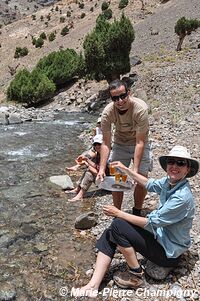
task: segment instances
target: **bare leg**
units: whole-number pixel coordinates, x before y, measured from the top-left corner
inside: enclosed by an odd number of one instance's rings
[[[85,190],[82,188],[81,187],[77,195],[71,199],[67,201],[72,202],[73,202],[77,201],[82,200],[85,193]]]
[[[112,192],[113,202],[114,206],[118,208],[119,209],[121,209],[121,207],[123,199],[123,192],[118,191],[114,191]]]
[[[127,263],[130,268],[139,268],[140,266],[136,256],[135,249],[134,251],[133,247],[123,248],[125,247],[118,246],[118,248],[125,258]]]
[[[87,296],[94,297],[94,299],[97,295],[99,287],[109,267],[111,262],[111,258],[103,253],[99,251],[97,256],[95,269],[92,277],[88,284],[78,289],[76,289],[76,291],[73,295],[77,297],[80,296]]]
[[[134,207],[138,209],[141,209],[143,205],[144,199],[146,195],[147,192],[146,189],[138,184],[137,184],[134,191]]]

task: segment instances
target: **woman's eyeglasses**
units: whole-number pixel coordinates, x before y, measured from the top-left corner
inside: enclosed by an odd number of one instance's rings
[[[128,93],[126,92],[117,96],[114,96],[110,95],[110,96],[113,102],[114,101],[115,102],[121,100],[119,99],[123,100],[127,97]]]
[[[168,166],[169,165],[174,165],[175,163],[178,167],[182,167],[188,165],[188,164],[187,160],[181,159],[173,159],[169,158],[167,161]]]

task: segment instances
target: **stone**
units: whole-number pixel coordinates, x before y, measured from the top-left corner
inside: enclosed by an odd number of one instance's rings
[[[157,265],[149,260],[147,260],[146,264],[145,271],[150,277],[156,280],[164,280],[173,269],[172,267],[161,267]]]
[[[0,125],[8,125],[9,124],[8,117],[10,115],[6,114],[8,113],[0,112]]]
[[[5,234],[1,236],[0,239],[0,248],[7,248],[8,246],[12,244],[14,237],[10,234]]]
[[[134,95],[136,97],[141,99],[146,102],[147,102],[148,97],[147,96],[146,91],[142,89],[136,89]]]
[[[16,296],[16,291],[14,287],[14,286],[7,282],[3,282],[3,284],[1,281],[0,290],[0,301],[6,301],[15,300]]]
[[[50,179],[51,182],[59,186],[63,189],[65,190],[66,189],[73,189],[74,187],[73,183],[71,179],[68,175],[60,175],[58,176],[51,176]]]
[[[35,253],[40,253],[44,252],[48,250],[48,246],[43,243],[38,243],[38,244],[34,246],[33,251]]]
[[[18,115],[16,114],[10,114],[9,117],[9,124],[18,124],[22,123],[22,121]]]
[[[130,64],[131,66],[135,66],[141,64],[142,62],[140,57],[138,56],[132,56],[130,59]]]
[[[75,228],[78,229],[84,230],[89,229],[95,226],[96,226],[97,222],[97,214],[96,216],[94,212],[90,212],[82,214],[80,216],[76,218],[75,223]]]

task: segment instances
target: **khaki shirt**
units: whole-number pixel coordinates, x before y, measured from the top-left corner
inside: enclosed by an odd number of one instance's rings
[[[132,145],[136,143],[136,133],[146,133],[146,137],[145,141],[149,140],[148,139],[149,124],[148,119],[148,107],[146,103],[142,100],[138,98],[133,97],[129,97],[130,106],[125,114],[119,114],[118,109],[115,107],[114,102],[109,103],[104,109],[102,113],[101,120],[102,133],[110,132],[113,124],[114,124],[114,143],[125,145]]]

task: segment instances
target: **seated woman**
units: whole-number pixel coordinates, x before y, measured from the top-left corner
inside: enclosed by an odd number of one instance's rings
[[[197,160],[191,158],[190,154],[186,148],[182,146],[174,146],[168,155],[159,157],[160,166],[167,172],[167,176],[160,179],[148,179],[124,166],[120,161],[111,163],[127,174],[130,178],[144,186],[148,191],[157,193],[161,199],[157,210],[152,211],[147,217],[136,216],[122,211],[111,205],[104,206],[103,210],[106,215],[115,217],[110,227],[106,229],[97,243],[98,252],[95,270],[91,279],[87,285],[77,290],[75,294],[82,294],[92,297],[96,297],[100,285],[106,272],[110,265],[117,247],[126,259],[128,269],[124,272],[117,272],[114,276],[114,281],[119,287],[126,288],[137,288],[143,284],[143,271],[136,257],[136,252],[138,252],[146,258],[159,266],[168,267],[173,267],[177,266],[181,255],[190,247],[191,243],[190,232],[194,215],[195,206],[193,196],[187,178],[192,177],[198,172],[199,164]]]
[[[83,198],[85,193],[89,188],[94,181],[95,183],[96,176],[98,172],[100,161],[100,155],[101,145],[103,141],[102,139],[102,135],[96,135],[93,139],[93,147],[95,151],[95,155],[90,159],[85,155],[86,156],[83,155],[79,156],[79,162],[80,160],[82,165],[83,164],[88,167],[87,168],[77,183],[77,187],[74,189],[68,192],[66,190],[66,193],[77,193],[75,194],[77,195],[68,201],[73,202],[84,199]]]

